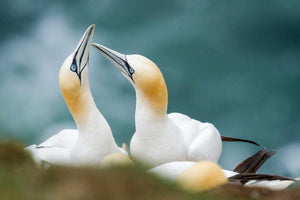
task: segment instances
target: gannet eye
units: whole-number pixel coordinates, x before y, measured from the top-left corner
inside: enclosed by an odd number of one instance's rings
[[[73,63],[70,68],[71,71],[76,72],[77,70],[77,65]]]
[[[129,71],[131,75],[132,74],[135,72],[133,68],[131,67],[129,67]]]

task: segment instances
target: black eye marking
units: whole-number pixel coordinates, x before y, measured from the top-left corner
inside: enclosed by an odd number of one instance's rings
[[[77,65],[74,63],[73,62],[70,68],[71,71],[76,72],[77,72]]]
[[[135,71],[132,67],[129,66],[128,71],[129,69],[130,74],[132,75]]]
[[[135,71],[128,63],[126,55],[125,56],[125,62],[124,63],[129,73],[131,79],[133,80],[132,76],[135,72]]]

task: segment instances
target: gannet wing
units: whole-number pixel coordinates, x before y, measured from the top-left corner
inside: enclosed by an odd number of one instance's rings
[[[271,157],[273,154],[274,156],[275,151],[273,151],[267,152],[265,147],[263,149],[257,152],[257,153],[250,157],[246,159],[237,165],[233,171],[235,172],[242,173],[256,173],[257,170],[263,165],[265,161]]]
[[[245,186],[250,187],[263,187],[268,188],[274,190],[281,190],[285,189],[291,185],[295,183],[295,181],[293,180],[274,180],[270,181],[250,181],[245,184]]]
[[[243,174],[239,174],[229,177],[228,178],[229,182],[234,183],[238,182],[246,186],[257,187],[264,187],[275,190],[280,190],[284,189],[295,182],[295,179],[294,179],[287,177],[275,175],[265,174],[245,173],[241,173]]]
[[[70,153],[77,140],[78,136],[78,130],[72,129],[64,129],[57,134],[50,137],[50,138],[38,145],[31,145],[25,148],[25,150],[29,152],[32,156],[35,162],[39,165],[40,165],[44,162],[45,162],[56,165],[62,165],[69,164],[70,162]]]
[[[209,160],[215,162],[217,162],[221,154],[222,150],[222,143],[220,135],[218,131],[212,124],[208,123],[202,123],[198,121],[194,120],[193,121],[198,123],[198,133],[197,137],[194,138],[193,142],[189,145],[188,150],[187,159],[191,161]]]
[[[208,123],[203,123],[199,121],[192,119],[184,114],[178,113],[171,113],[167,115],[175,124],[181,131],[185,144],[188,149],[187,156],[187,160],[192,161],[211,160],[209,161],[217,162],[221,153],[222,149],[222,144],[220,135],[217,129],[212,124]]]
[[[77,140],[78,136],[78,130],[74,129],[64,129],[58,133],[57,134],[52,136],[48,139],[37,146],[38,148],[43,147],[55,147],[68,148],[72,148]]]
[[[29,152],[32,156],[35,162],[40,166],[42,166],[43,162],[45,162],[54,165],[63,165],[70,164],[70,157],[71,149],[67,149],[58,147],[37,147],[36,145],[32,145],[25,148],[25,150]]]

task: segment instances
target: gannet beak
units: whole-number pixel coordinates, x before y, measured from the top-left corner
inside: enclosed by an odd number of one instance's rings
[[[87,65],[89,60],[89,56],[90,46],[92,42],[95,26],[94,24],[90,26],[89,26],[82,37],[74,52],[73,62],[71,68],[71,70],[74,69],[74,72],[76,72],[80,80],[81,78],[81,73],[83,70]],[[74,64],[74,68],[73,66]]]
[[[105,57],[117,67],[125,76],[126,77],[130,78],[133,83],[134,81],[132,77],[132,73],[130,73],[129,69],[131,68],[128,63],[126,57],[126,55],[120,53],[110,49],[102,45],[96,43],[92,43],[93,48],[94,47]]]

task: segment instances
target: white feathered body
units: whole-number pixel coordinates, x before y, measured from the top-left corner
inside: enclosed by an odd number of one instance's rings
[[[185,115],[178,113],[173,113],[166,115],[163,117],[152,114],[150,110],[143,112],[143,110],[137,108],[138,112],[136,112],[136,131],[132,138],[130,145],[130,151],[133,158],[140,160],[152,167],[165,163],[175,161],[192,161],[209,160],[215,162],[217,162],[220,156],[222,149],[222,144],[221,137],[217,129],[211,123],[202,123],[199,121],[192,119]]]
[[[160,165],[148,170],[149,173],[155,174],[163,178],[174,181],[181,174],[197,163],[198,162],[186,161],[181,161],[177,162],[171,162]],[[294,181],[286,180],[281,180],[263,181],[259,181],[251,180],[253,181],[248,181],[245,185],[245,186],[250,187],[265,187],[274,190],[281,190],[286,188],[290,185],[294,183]],[[236,175],[239,173],[228,170],[223,169],[224,175],[228,178],[232,176]],[[202,172],[205,173],[207,172]]]

